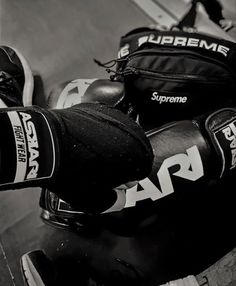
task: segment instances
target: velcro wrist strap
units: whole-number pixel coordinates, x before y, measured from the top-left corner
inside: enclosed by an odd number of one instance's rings
[[[56,158],[56,151],[55,142],[52,130],[45,112],[39,108],[33,107],[28,108],[14,108],[4,109],[0,111],[0,123],[2,134],[0,141],[0,151],[1,155],[0,162],[0,189],[19,188],[30,186],[38,186],[52,178],[54,174],[57,165]]]
[[[205,124],[206,129],[216,150],[220,159],[221,159],[222,167],[220,175],[221,178],[226,172],[236,167],[236,109],[230,108],[226,108],[217,111],[209,116],[206,121]]]

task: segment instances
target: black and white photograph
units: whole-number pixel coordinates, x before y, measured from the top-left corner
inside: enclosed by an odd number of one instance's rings
[[[236,286],[236,234],[235,230],[236,178],[236,0],[4,0],[0,0],[0,258],[0,286]]]

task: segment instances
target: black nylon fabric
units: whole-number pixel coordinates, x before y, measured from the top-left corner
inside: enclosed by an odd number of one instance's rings
[[[111,189],[129,181],[139,180],[148,175],[151,170],[153,157],[152,148],[142,129],[131,119],[128,116],[116,109],[103,104],[91,103],[83,103],[67,109],[52,111],[61,122],[64,133],[62,136],[62,144],[61,167],[54,183],[50,186],[50,190],[55,192],[61,198],[72,205],[78,207],[81,211],[94,212],[100,212],[110,205],[116,199],[116,195]]]
[[[139,122],[146,131],[171,121],[178,120],[190,119],[200,114],[224,107],[235,105],[236,77],[236,68],[235,64],[236,54],[236,46],[234,43],[200,34],[175,31],[162,32],[155,30],[144,30],[140,29],[128,34],[121,39],[121,52],[123,47],[126,46],[126,51],[121,58],[118,67],[118,73],[121,74],[121,79],[125,84],[126,98],[131,104],[139,115]]]

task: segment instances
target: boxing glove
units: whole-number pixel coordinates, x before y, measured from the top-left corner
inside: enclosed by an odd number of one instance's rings
[[[47,107],[57,109],[62,109],[68,107],[84,102],[95,102],[104,103],[113,106],[119,106],[120,102],[124,100],[125,93],[123,83],[116,81],[112,81],[108,79],[84,79],[81,78],[70,81],[64,82],[54,87],[51,91],[47,99]]]
[[[101,102],[115,107],[128,114],[132,117],[132,108],[125,99],[124,85],[121,82],[107,79],[85,79],[81,78],[70,81],[64,82],[54,87],[51,91],[47,99],[47,107],[51,109],[60,109],[72,106],[76,104],[88,102]],[[47,223],[53,224],[54,226],[76,228],[80,227],[81,221],[84,221],[84,214],[80,209],[72,207],[70,204],[54,193],[47,188],[43,188],[41,192],[40,203],[42,209],[41,218]],[[133,183],[127,182],[118,188],[129,188]],[[80,223],[77,222],[79,218]],[[112,195],[116,197],[116,194]]]
[[[216,111],[210,115],[190,120],[174,122],[146,133],[151,143],[154,154],[154,160],[151,174],[130,188],[127,185],[125,189],[114,188],[111,192],[116,193],[116,200],[107,209],[103,211],[103,215],[108,214],[114,219],[118,219],[124,222],[128,221],[132,210],[135,214],[130,217],[144,217],[152,212],[157,212],[159,203],[165,198],[179,196],[188,199],[191,194],[195,195],[208,190],[211,185],[217,184],[218,180],[231,173],[235,167],[235,138],[236,110],[228,108]],[[58,197],[56,197],[48,192],[44,192],[41,201],[41,205],[46,211],[42,216],[47,220],[50,215],[56,215],[59,219],[54,220],[55,225],[63,221],[63,227],[69,227],[68,223],[64,219],[71,221],[74,225],[80,221],[81,215],[81,209],[72,207]],[[150,206],[154,206],[152,211]]]
[[[132,207],[147,199],[154,201],[154,202],[169,195],[177,193],[188,194],[195,191],[200,192],[211,184],[217,183],[217,181],[233,172],[236,166],[236,109],[232,108],[225,108],[217,111],[206,117],[200,117],[193,120],[188,120],[171,123],[147,133],[147,135],[151,143],[154,153],[154,161],[151,174],[137,185],[126,191],[126,199],[125,208]]]
[[[94,212],[99,211],[104,208],[114,200],[114,194],[108,191],[113,188],[123,183],[145,177],[150,172],[152,164],[152,150],[150,144],[143,131],[136,123],[125,114],[114,108],[103,104],[93,103],[82,103],[63,110],[46,110],[38,107],[14,108],[0,110],[0,119],[4,136],[1,140],[1,164],[0,189],[4,190],[32,186],[45,186],[73,205],[79,206],[83,210]]]

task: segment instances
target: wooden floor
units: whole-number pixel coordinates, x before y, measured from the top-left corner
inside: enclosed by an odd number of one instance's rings
[[[95,1],[71,0],[43,0],[39,1],[25,0],[0,0],[0,44],[13,46],[20,50],[29,61],[34,72],[42,76],[46,96],[54,85],[63,81],[74,78],[104,78],[108,75],[100,68],[93,63],[93,58],[105,61],[115,58],[117,54],[119,38],[132,28],[152,24],[156,21],[133,1],[129,0],[99,0]],[[40,211],[38,204],[40,189],[26,189],[28,190],[11,191],[0,193],[0,286],[23,285],[19,268],[19,260],[22,254],[39,246],[37,243],[42,225],[39,215]],[[227,17],[236,19],[236,0],[224,0],[224,12]],[[165,0],[163,3],[168,7],[172,6],[171,12],[177,11],[182,12],[179,8],[178,1]],[[230,286],[236,285],[236,273],[232,274],[228,284],[224,283],[218,286]],[[232,29],[227,35],[236,41],[236,29]],[[164,21],[164,18],[159,17],[160,22]],[[158,5],[160,1],[153,1]],[[160,11],[162,6],[157,6]]]

